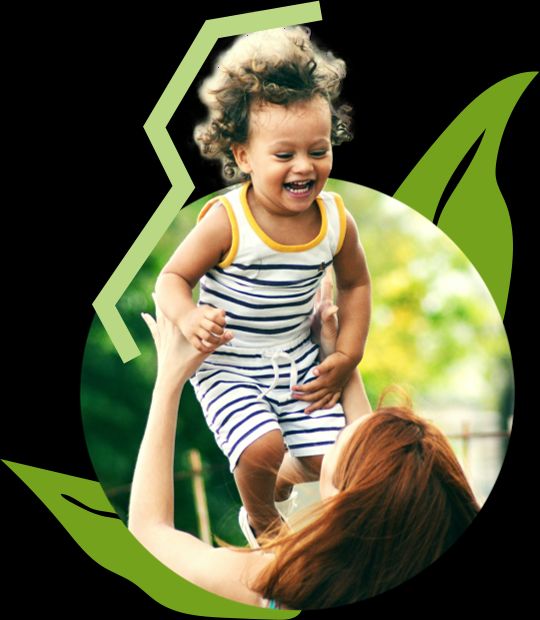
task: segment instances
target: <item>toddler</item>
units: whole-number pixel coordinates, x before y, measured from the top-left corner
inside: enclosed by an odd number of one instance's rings
[[[219,59],[213,75],[204,82],[199,92],[210,113],[207,122],[197,127],[194,135],[204,156],[221,159],[225,178],[241,182],[205,205],[194,228],[165,265],[155,286],[159,306],[198,350],[210,353],[191,381],[211,431],[228,460],[242,499],[241,526],[251,545],[256,546],[256,536],[281,524],[274,502],[287,499],[294,483],[318,479],[323,454],[355,412],[344,413],[339,400],[341,391],[362,358],[368,329],[370,310],[370,278],[355,223],[339,195],[324,190],[332,168],[332,147],[352,138],[347,106],[336,106],[345,72],[345,62],[319,50],[304,27],[274,29],[242,36]],[[336,275],[339,334],[335,352],[321,361],[318,345],[311,339],[310,324],[315,295],[325,273],[332,267]],[[199,304],[193,302],[192,290],[200,282]]]

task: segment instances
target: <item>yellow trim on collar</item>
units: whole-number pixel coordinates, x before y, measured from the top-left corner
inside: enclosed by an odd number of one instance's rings
[[[222,268],[227,267],[232,263],[237,254],[239,242],[239,231],[237,221],[232,207],[228,199],[223,196],[217,196],[207,202],[198,215],[197,222],[198,222],[204,217],[211,207],[220,202],[226,210],[231,225],[232,235],[231,247],[225,257],[217,266]]]
[[[339,227],[340,231],[339,233],[338,242],[335,255],[339,253],[342,247],[345,237],[347,225],[346,212],[345,206],[342,198],[338,193],[331,192],[335,199],[338,211],[339,223]]]
[[[250,209],[247,199],[247,191],[252,181],[247,181],[241,189],[240,199],[247,219],[252,228],[262,241],[271,248],[283,252],[296,252],[308,250],[318,245],[324,238],[326,234],[328,225],[327,219],[326,208],[320,195],[315,199],[319,208],[321,216],[321,227],[317,236],[308,243],[296,245],[286,245],[275,241],[264,232],[255,219]]]

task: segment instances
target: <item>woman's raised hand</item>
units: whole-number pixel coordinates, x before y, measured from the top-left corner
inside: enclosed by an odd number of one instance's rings
[[[320,344],[323,359],[335,351],[338,333],[338,320],[337,316],[338,308],[333,302],[333,297],[334,287],[332,273],[332,269],[328,268],[322,280],[316,295],[311,327],[314,340]]]
[[[146,323],[152,335],[156,348],[158,368],[157,378],[175,381],[186,381],[193,374],[203,361],[214,349],[201,353],[190,344],[176,325],[166,317],[158,305],[154,292],[152,296],[156,309],[156,319],[147,313],[140,314]]]

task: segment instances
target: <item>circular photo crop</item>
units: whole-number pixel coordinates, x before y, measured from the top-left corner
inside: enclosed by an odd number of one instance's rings
[[[429,220],[401,202],[371,189],[331,178],[324,189],[339,194],[356,223],[371,277],[372,311],[366,350],[359,367],[370,404],[375,411],[381,394],[390,386],[397,386],[410,398],[415,415],[435,426],[445,437],[480,508],[488,501],[502,466],[512,425],[514,391],[511,355],[501,315],[481,276],[457,245]],[[142,354],[124,365],[97,316],[89,332],[82,371],[81,396],[84,430],[90,456],[100,483],[121,519],[127,524],[131,482],[148,415],[156,372],[155,346],[140,312],[155,314],[152,293],[161,269],[197,222],[197,215],[214,193],[182,208],[117,305]],[[217,540],[244,547],[247,543],[237,521],[241,502],[229,464],[207,425],[191,384],[185,385],[180,402],[174,465],[175,503],[175,526],[217,546]],[[318,480],[295,485],[295,503],[289,516],[293,527],[304,528],[310,514],[319,516],[326,499],[321,498]],[[348,539],[347,545],[356,545],[355,552],[361,557],[366,540],[361,533]],[[391,543],[378,533],[369,544],[370,553]],[[379,445],[370,446],[375,456],[386,448],[382,438]],[[295,527],[295,511],[303,517]],[[357,505],[360,512],[366,504],[367,498]],[[398,493],[398,488],[388,488],[388,493]]]

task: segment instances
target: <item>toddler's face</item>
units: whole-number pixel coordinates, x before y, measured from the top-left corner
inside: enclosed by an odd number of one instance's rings
[[[320,95],[309,100],[298,102],[287,106],[267,103],[251,105],[248,142],[244,145],[239,145],[234,148],[235,157],[240,168],[251,176],[255,198],[261,206],[275,214],[300,213],[309,208],[326,183],[332,167],[331,124],[331,114],[328,102]]]

